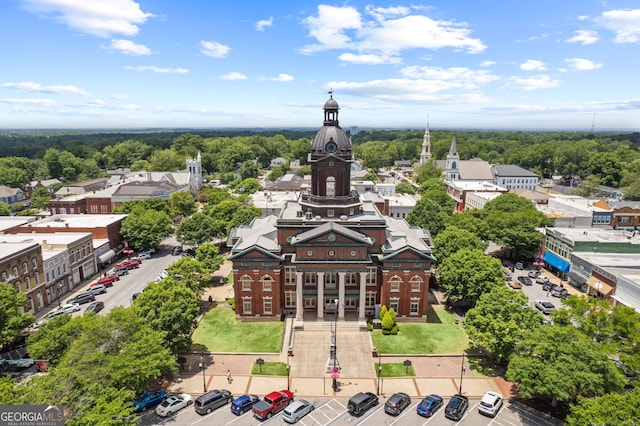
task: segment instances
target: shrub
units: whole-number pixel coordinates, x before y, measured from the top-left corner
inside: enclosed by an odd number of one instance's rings
[[[368,331],[372,331],[373,329],[373,325],[371,323],[367,323],[367,325],[366,326]]]
[[[394,321],[390,313],[388,311],[382,319],[382,327],[383,331],[385,330],[389,330],[389,331],[393,328],[394,324]]]
[[[379,312],[379,316],[380,320],[384,320],[383,319],[387,312],[388,311],[385,305],[382,305]]]
[[[391,334],[393,335],[397,335],[399,331],[399,327],[397,324],[393,326],[391,330]]]
[[[382,331],[381,329],[383,335],[387,335],[391,334],[391,330],[388,330],[383,328]]]

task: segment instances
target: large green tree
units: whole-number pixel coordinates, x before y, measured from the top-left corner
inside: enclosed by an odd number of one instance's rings
[[[621,390],[625,379],[602,348],[571,325],[546,325],[536,329],[533,333],[517,345],[509,362],[506,379],[517,384],[519,395],[525,398],[541,397],[556,401],[573,402],[579,396],[591,397]]]
[[[212,282],[212,272],[206,267],[204,263],[196,259],[187,257],[182,257],[182,258],[173,263],[167,268],[167,272],[169,279],[173,279],[179,282],[183,285],[191,290],[198,295],[202,294],[205,287],[210,286]]]
[[[14,287],[8,283],[0,282],[0,346],[13,341],[20,332],[27,327],[35,322],[35,317],[29,313],[21,313],[21,308],[23,308],[26,301],[26,296],[22,293],[17,293]]]
[[[130,247],[139,248],[152,247],[158,245],[163,239],[172,234],[173,230],[173,224],[168,214],[164,211],[135,209],[123,220],[120,232],[124,240],[128,241]]]
[[[211,240],[216,236],[217,230],[216,224],[214,219],[204,213],[198,212],[187,218],[183,219],[176,229],[176,236],[178,240],[183,241],[189,244],[198,245]]]
[[[589,398],[579,397],[577,402],[571,406],[570,412],[566,419],[566,425],[571,426],[598,425],[621,426],[637,425],[640,418],[640,387],[633,390],[634,391],[623,393],[608,393],[600,397]]]
[[[208,242],[200,245],[196,250],[196,254],[195,259],[199,261],[212,273],[216,272],[224,262],[224,257],[220,253],[219,248],[213,243]]]
[[[451,302],[463,301],[473,306],[477,302],[481,295],[490,292],[493,288],[505,285],[504,278],[504,272],[500,260],[486,255],[482,251],[465,248],[460,250],[441,261],[438,269],[440,284]]]
[[[445,214],[436,202],[429,198],[423,197],[416,204],[413,210],[408,214],[406,219],[409,224],[421,227],[430,231],[433,238],[445,229]]]
[[[186,191],[179,191],[170,195],[168,202],[170,209],[171,215],[174,216],[182,215],[183,216],[189,216],[195,213],[197,209],[197,206],[195,202],[195,198],[190,192]]]
[[[485,350],[495,359],[500,362],[508,360],[515,346],[536,329],[542,325],[543,321],[542,315],[536,312],[528,306],[528,297],[521,292],[509,289],[506,285],[494,287],[490,292],[481,295],[475,307],[469,310],[465,316],[464,325],[473,346]]]
[[[468,249],[482,251],[486,248],[481,239],[473,233],[465,229],[461,229],[454,226],[449,226],[432,240],[434,245],[433,253],[438,262],[439,262],[464,248]]]
[[[144,320],[151,328],[164,335],[164,345],[174,353],[186,350],[191,346],[191,335],[199,309],[198,302],[198,296],[192,290],[172,279],[166,279],[159,282],[148,284],[144,291],[137,297],[133,305],[134,312]]]

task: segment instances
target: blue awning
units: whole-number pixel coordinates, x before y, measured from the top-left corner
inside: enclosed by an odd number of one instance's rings
[[[563,272],[568,272],[570,268],[570,264],[559,256],[549,251],[546,251],[543,260],[547,263],[559,270]]]

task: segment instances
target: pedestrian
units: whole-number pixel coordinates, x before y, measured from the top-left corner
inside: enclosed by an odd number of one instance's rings
[[[230,370],[227,370],[227,379],[229,384],[231,384],[233,380],[231,376],[231,374]]]

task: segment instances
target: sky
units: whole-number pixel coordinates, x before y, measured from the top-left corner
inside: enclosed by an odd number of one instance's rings
[[[341,2],[240,0],[5,0],[0,3],[0,129],[281,128],[320,128],[323,123],[322,107],[331,90],[340,107],[340,124],[343,128],[474,129],[640,131],[640,3],[636,0],[457,0],[422,2],[345,1]]]

